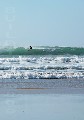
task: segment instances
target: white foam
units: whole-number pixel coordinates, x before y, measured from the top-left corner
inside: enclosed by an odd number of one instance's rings
[[[6,57],[0,58],[0,79],[10,78],[13,79],[18,79],[22,78],[25,79],[44,78],[49,78],[47,79],[52,78],[84,78],[84,56],[79,56],[81,57],[75,56],[69,56],[71,57],[63,56],[46,56],[38,57],[40,56],[35,57],[31,56],[23,56],[25,57],[20,56],[18,57],[14,57],[8,58],[10,57],[4,58]]]

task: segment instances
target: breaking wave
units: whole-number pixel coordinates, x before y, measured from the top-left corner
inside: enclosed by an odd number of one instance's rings
[[[56,55],[52,56],[53,55],[38,56],[34,56],[30,55],[32,56],[27,55],[21,56],[22,55],[18,56],[11,56],[7,55],[9,56],[4,56],[2,57],[1,55],[0,60],[0,79],[62,79],[75,78],[79,79],[80,78],[84,78],[84,56],[76,56],[78,55],[72,56],[66,56],[64,55],[60,56]]]
[[[31,50],[27,48],[21,47],[16,48],[12,47],[1,48],[0,51],[0,55],[63,55],[67,54],[74,55],[84,55],[84,48],[69,47],[59,47],[55,46],[57,47],[50,47],[46,46],[38,47],[40,46],[36,47],[32,47],[34,48]]]

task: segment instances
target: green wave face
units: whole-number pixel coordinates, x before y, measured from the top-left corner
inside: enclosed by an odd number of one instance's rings
[[[43,47],[37,47],[32,49],[28,49],[23,47],[13,48],[4,48],[2,49],[1,47],[0,51],[0,55],[64,55],[68,54],[73,55],[84,55],[84,48],[70,47],[52,47],[44,46],[46,47],[41,48]]]

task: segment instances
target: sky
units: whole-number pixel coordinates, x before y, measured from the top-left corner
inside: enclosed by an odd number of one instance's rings
[[[84,0],[1,0],[0,3],[0,46],[15,46],[26,47],[31,45],[32,46],[61,46],[80,47],[84,47]]]

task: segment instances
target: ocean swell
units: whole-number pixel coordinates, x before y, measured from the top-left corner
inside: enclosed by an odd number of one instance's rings
[[[70,47],[56,47],[58,46],[54,47],[42,46],[44,47],[33,47],[33,48],[31,51],[29,48],[19,47],[15,48],[13,47],[9,47],[1,48],[0,51],[0,55],[63,55],[67,54],[74,55],[84,55],[84,48]]]

